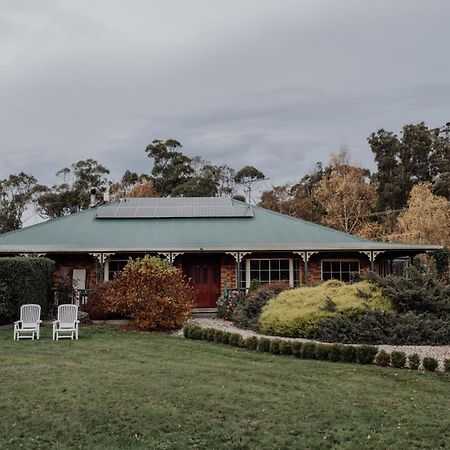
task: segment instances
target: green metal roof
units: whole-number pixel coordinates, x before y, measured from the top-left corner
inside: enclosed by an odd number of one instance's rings
[[[97,219],[95,208],[0,235],[0,253],[43,253],[56,252],[179,251],[244,251],[359,250],[428,250],[442,248],[438,246],[384,243],[369,241],[316,224],[277,213],[252,205],[253,217],[133,218]],[[242,207],[243,203],[233,200],[233,205]]]

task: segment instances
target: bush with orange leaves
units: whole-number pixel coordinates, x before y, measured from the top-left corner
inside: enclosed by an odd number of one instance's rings
[[[145,256],[128,262],[123,271],[119,273],[109,285],[105,294],[107,307],[111,313],[120,313],[133,319],[137,328],[144,330],[171,330],[180,328],[189,317],[195,302],[194,290],[179,270],[164,260],[154,257]]]

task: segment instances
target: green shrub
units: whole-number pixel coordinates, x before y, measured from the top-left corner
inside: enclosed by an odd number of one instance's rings
[[[246,348],[253,351],[257,349],[258,343],[258,339],[256,336],[252,336],[245,339],[245,348]]]
[[[341,344],[334,344],[327,347],[329,347],[328,352],[328,356],[329,360],[333,362],[337,362],[341,360]]]
[[[371,364],[373,361],[378,351],[377,347],[369,345],[360,345],[355,348],[357,362],[361,364]]]
[[[208,330],[210,329],[206,328],[202,328],[202,337],[201,335],[202,340],[208,340]]]
[[[230,332],[223,332],[222,339],[221,343],[222,342],[224,344],[229,345],[230,338],[231,334]]]
[[[292,349],[292,353],[294,356],[299,358],[302,357],[302,349],[303,343],[299,341],[292,341],[291,344]]]
[[[51,278],[54,266],[54,262],[47,258],[23,257],[0,257],[0,324],[13,322],[19,318],[20,312],[20,307],[24,304],[37,304],[41,306],[41,318],[46,318],[50,314],[53,301],[50,289],[52,281]]]
[[[428,371],[435,372],[438,367],[438,362],[435,358],[429,357],[425,357],[422,362],[424,369]]]
[[[216,314],[218,318],[227,320],[231,320],[236,308],[243,298],[243,294],[237,290],[230,290],[227,295],[223,295],[216,301],[217,310]]]
[[[257,350],[261,352],[269,352],[270,350],[270,339],[268,338],[261,337],[260,339],[259,337],[258,343]]]
[[[407,358],[405,353],[401,351],[393,351],[391,354],[391,363],[393,367],[400,368],[404,368],[406,364]]]
[[[418,370],[418,369],[420,365],[420,361],[421,361],[419,356],[417,353],[413,353],[415,354],[409,355],[408,360],[408,364],[410,369],[413,370]]]
[[[224,332],[222,330],[216,329],[214,333],[214,342],[219,343],[223,342],[222,341]]]
[[[315,353],[316,359],[321,360],[329,360],[329,346],[326,344],[316,344],[315,349]]]
[[[377,365],[384,367],[389,366],[391,362],[391,356],[387,351],[383,350],[381,350],[376,356],[375,361]]]
[[[241,335],[237,333],[232,333],[230,336],[229,340],[229,344],[232,346],[239,347],[240,345],[241,339]]]
[[[292,355],[292,349],[291,342],[286,340],[281,340],[279,346],[280,354],[283,355]]]
[[[311,342],[307,342],[303,343],[302,348],[301,357],[305,359],[316,359],[316,355],[315,350],[316,344]]]
[[[317,333],[321,326],[322,321],[334,318],[337,314],[348,313],[356,311],[363,312],[368,309],[387,310],[391,308],[390,302],[381,295],[381,289],[366,282],[361,282],[350,285],[334,280],[330,280],[318,286],[312,287],[303,287],[285,291],[270,300],[264,308],[259,318],[258,324],[259,328],[263,333],[289,337],[301,337],[311,339],[319,339]],[[364,292],[367,298],[361,299],[361,292]]]
[[[350,345],[343,345],[342,343],[340,350],[341,355],[340,360],[341,362],[352,363],[356,362],[356,354],[355,347]]]
[[[270,353],[275,354],[280,354],[280,344],[281,340],[277,339],[271,339],[270,346]]]
[[[185,325],[183,329],[183,334],[185,338],[189,338],[190,337],[191,325]]]
[[[215,332],[216,330],[212,328],[208,328],[207,331],[207,340],[212,342],[213,341],[215,340]]]
[[[446,372],[450,372],[450,359],[445,359],[444,362],[444,371]]]

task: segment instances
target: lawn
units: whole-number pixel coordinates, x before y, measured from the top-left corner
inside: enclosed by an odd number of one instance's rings
[[[357,365],[301,360],[291,357],[263,354],[201,341],[192,341],[166,335],[127,332],[105,327],[82,328],[79,341],[50,341],[50,327],[44,327],[41,340],[12,342],[12,331],[0,330],[0,449],[30,448],[159,449],[277,449],[327,448],[376,449],[446,448],[450,447],[450,377],[445,374],[435,374]]]

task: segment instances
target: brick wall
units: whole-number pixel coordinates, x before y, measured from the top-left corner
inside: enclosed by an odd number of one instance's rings
[[[236,263],[235,259],[230,255],[223,255],[220,260],[220,272],[221,292],[226,287],[236,287],[237,282]]]
[[[86,269],[86,288],[89,289],[93,288],[97,282],[97,270],[96,261],[93,256],[86,254],[55,254],[53,255],[48,255],[49,258],[55,261],[55,268],[53,274],[53,283],[55,286],[64,281],[72,280],[73,269]]]

